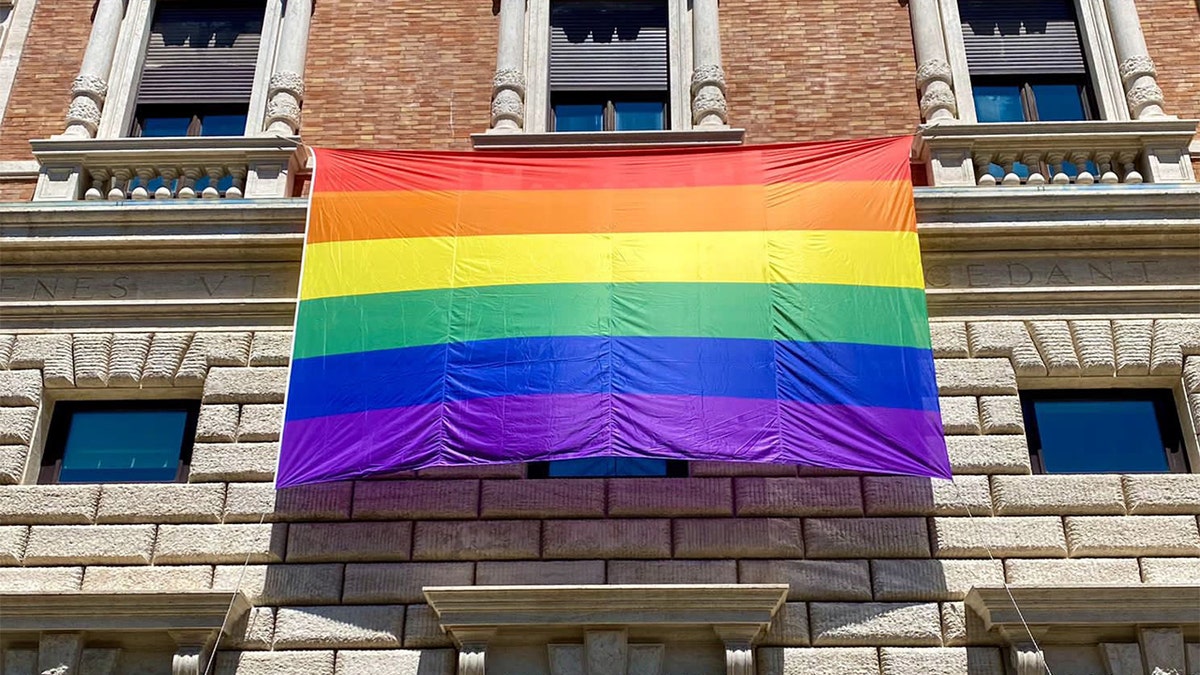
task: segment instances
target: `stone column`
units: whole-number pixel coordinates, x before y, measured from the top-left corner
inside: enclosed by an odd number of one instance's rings
[[[98,0],[88,44],[85,51],[79,74],[72,84],[72,99],[66,117],[67,126],[63,136],[82,138],[94,137],[101,119],[101,114],[108,91],[108,79],[111,68],[125,10],[125,0]]]
[[[957,109],[950,66],[948,62],[945,43],[937,0],[909,0],[910,17],[917,63],[916,83],[921,94],[920,105],[921,114],[928,123],[957,119]]]
[[[275,68],[269,82],[266,118],[267,133],[271,135],[294,135],[300,132],[301,105],[304,97],[304,72],[313,0],[287,0],[281,28],[279,48],[276,59]]]
[[[500,0],[500,27],[497,54],[497,65],[493,80],[490,132],[506,133],[521,132],[524,128],[526,85],[524,75],[526,0]]]
[[[1154,63],[1149,55],[1135,5],[1133,0],[1104,0],[1112,34],[1122,82],[1131,116],[1134,120],[1165,116],[1163,94],[1156,81],[1157,72]]]
[[[725,79],[721,59],[718,0],[693,0],[692,22],[693,38],[693,68],[690,90],[693,126],[697,128],[728,128],[728,120]]]

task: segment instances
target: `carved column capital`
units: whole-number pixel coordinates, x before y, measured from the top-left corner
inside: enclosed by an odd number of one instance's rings
[[[271,77],[269,81],[268,96],[273,97],[278,93],[288,93],[299,101],[303,100],[305,93],[305,85],[303,77],[298,73],[291,71],[277,71]]]
[[[1128,104],[1135,119],[1140,118],[1143,110],[1151,106],[1164,106],[1164,96],[1160,87],[1152,82],[1131,87],[1126,94]]]
[[[526,84],[524,74],[519,70],[512,68],[503,68],[498,70],[494,73],[493,80],[493,96],[503,90],[513,90],[523,98],[526,93]]]
[[[1020,643],[1012,647],[1013,664],[1017,675],[1046,675],[1047,671],[1044,653],[1030,643]]]
[[[710,90],[698,94],[693,98],[692,109],[694,123],[698,126],[706,126],[706,122],[710,120],[718,120],[720,125],[728,124],[728,109],[724,95],[719,91]],[[708,126],[716,125],[710,122]]]
[[[1127,84],[1137,78],[1142,76],[1157,77],[1157,70],[1152,58],[1147,55],[1134,55],[1122,61],[1119,66],[1119,71],[1122,82]]]
[[[918,86],[923,88],[935,81],[940,81],[950,85],[952,82],[952,73],[951,68],[946,60],[939,58],[929,59],[921,63],[916,72],[916,81]]]
[[[74,79],[71,89],[72,96],[86,96],[93,99],[102,105],[107,96],[108,90],[108,85],[104,79],[96,76],[81,74]]]
[[[933,119],[938,111],[945,110],[953,117],[957,117],[957,108],[955,95],[949,84],[941,80],[933,80],[927,86],[920,100],[920,107],[922,115],[928,120]]]
[[[85,128],[90,136],[94,136],[98,128],[101,118],[101,104],[91,96],[75,96],[69,106],[65,117],[68,127],[77,125]]]
[[[690,92],[695,97],[703,87],[710,86],[715,87],[723,93],[726,93],[726,81],[724,72],[722,66],[713,64],[697,66],[693,71],[691,81]]]

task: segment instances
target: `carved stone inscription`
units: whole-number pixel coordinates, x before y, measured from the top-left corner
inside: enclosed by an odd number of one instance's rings
[[[89,269],[51,270],[20,268],[6,269],[0,277],[0,302],[20,301],[90,301],[187,299],[191,300],[234,299],[295,298],[298,286],[298,269],[296,265],[278,266],[247,266],[216,268],[209,266],[198,268],[154,269],[108,266]]]
[[[926,288],[935,289],[1080,287],[1100,287],[1193,284],[1200,283],[1200,259],[1194,256],[1096,257],[1060,257],[966,258],[962,256],[949,257],[935,254],[924,256]]]

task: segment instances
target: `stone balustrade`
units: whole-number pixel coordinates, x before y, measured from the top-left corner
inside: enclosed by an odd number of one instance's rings
[[[292,196],[292,184],[296,170],[304,161],[298,140],[291,137],[189,137],[185,138],[55,139],[32,141],[34,154],[42,167],[33,201],[90,200],[95,201],[283,198]]]
[[[940,124],[924,126],[915,144],[915,153],[926,165],[933,186],[989,186],[1106,185],[1152,183],[1194,183],[1196,179],[1187,148],[1196,133],[1195,120],[1159,119],[1128,122],[1056,122],[977,124]]]

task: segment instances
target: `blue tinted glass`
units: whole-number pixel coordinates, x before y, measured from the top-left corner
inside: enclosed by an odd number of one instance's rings
[[[201,121],[201,136],[244,136],[247,116],[243,115],[205,115]]]
[[[1048,473],[1079,473],[1166,472],[1169,468],[1153,402],[1128,399],[1107,401],[1036,401],[1033,405],[1040,437],[1042,459]]]
[[[563,132],[603,131],[603,104],[596,104],[558,104],[554,105],[555,123],[555,130]]]
[[[566,460],[549,462],[549,477],[618,476],[665,476],[667,472],[667,460],[632,458],[586,458],[588,459]]]
[[[189,126],[191,122],[191,117],[145,117],[142,122],[141,136],[146,137],[170,137],[187,136]]]
[[[978,122],[1020,122],[1025,121],[1019,86],[997,85],[981,85],[973,88],[973,92]]]
[[[662,130],[664,126],[664,105],[660,102],[624,102],[614,101],[615,115],[615,129],[619,131],[650,130]]]
[[[64,483],[83,482],[141,482],[174,480],[178,470],[180,454],[188,413],[181,410],[157,410],[153,411],[79,411],[72,414],[59,480]]]
[[[1067,121],[1082,120],[1086,118],[1079,86],[1071,84],[1034,84],[1032,88],[1038,114],[1039,121]]]

